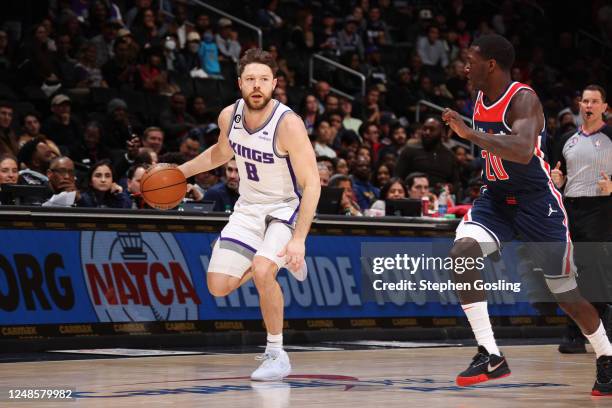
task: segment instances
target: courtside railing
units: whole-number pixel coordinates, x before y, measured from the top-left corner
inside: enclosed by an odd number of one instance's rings
[[[361,82],[361,97],[364,98],[366,94],[366,77],[361,73],[335,61],[331,59],[322,56],[318,54],[313,54],[310,59],[309,64],[309,86],[315,85],[318,81],[314,76],[314,69],[315,61],[319,61],[325,64],[330,65],[337,69],[344,71],[359,78]],[[331,89],[332,92],[347,98],[351,101],[355,99],[353,95],[348,94],[332,86]]]

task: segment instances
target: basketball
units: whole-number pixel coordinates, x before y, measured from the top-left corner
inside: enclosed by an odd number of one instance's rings
[[[182,172],[174,165],[164,163],[160,163],[148,169],[141,179],[141,191],[144,201],[149,205],[154,208],[162,210],[174,208],[180,203],[185,196],[186,192],[186,180]]]

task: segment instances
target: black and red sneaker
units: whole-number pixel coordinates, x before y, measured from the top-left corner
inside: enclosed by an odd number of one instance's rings
[[[612,356],[600,356],[597,360],[597,375],[596,380],[591,393],[594,396],[612,396]]]
[[[472,362],[468,368],[457,376],[456,381],[457,385],[462,386],[469,386],[491,380],[509,376],[511,372],[504,356],[500,356],[493,354],[489,354],[485,347],[479,345],[478,352],[474,357]]]

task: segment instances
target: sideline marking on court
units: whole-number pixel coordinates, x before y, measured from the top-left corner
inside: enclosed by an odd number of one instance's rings
[[[445,343],[412,342],[400,341],[384,341],[362,340],[357,341],[335,341],[323,342],[326,344],[351,345],[363,346],[378,347],[408,348],[416,348],[439,347],[453,347],[462,346],[462,344],[458,343],[453,344]]]
[[[124,356],[135,357],[163,356],[182,355],[195,355],[206,354],[202,352],[200,352],[173,350],[163,350],[141,349],[115,348],[108,348],[104,349],[85,349],[63,350],[50,350],[47,352],[60,353],[78,354],[101,355]]]

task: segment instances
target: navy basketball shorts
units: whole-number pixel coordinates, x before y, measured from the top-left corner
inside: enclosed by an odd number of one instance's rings
[[[538,244],[530,246],[538,252],[537,257],[550,289],[555,293],[561,293],[572,289],[567,286],[575,286],[575,267],[573,259],[573,247],[570,236],[568,220],[561,198],[561,194],[555,189],[511,196],[495,196],[484,187],[482,193],[465,216],[457,229],[456,239],[470,237],[482,244],[484,256],[503,248],[503,243],[517,239]],[[574,283],[568,282],[564,278],[571,278]]]

